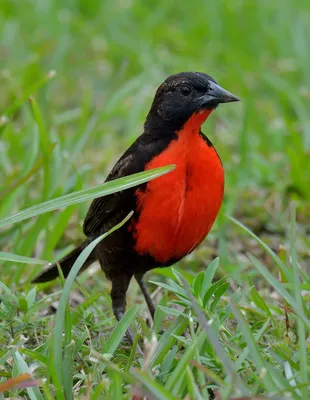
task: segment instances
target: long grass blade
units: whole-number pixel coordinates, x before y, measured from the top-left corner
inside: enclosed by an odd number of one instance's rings
[[[62,334],[64,326],[64,321],[66,308],[68,301],[71,288],[76,277],[79,271],[82,267],[88,257],[99,242],[118,229],[122,226],[129,220],[133,213],[134,212],[130,212],[126,218],[110,230],[93,241],[84,249],[77,259],[73,265],[71,270],[66,280],[60,300],[56,316],[54,331],[54,344],[53,348],[54,364],[60,381],[62,381],[63,372],[62,349]]]
[[[95,198],[108,195],[114,193],[125,190],[161,176],[173,170],[175,166],[171,165],[144,172],[142,172],[112,181],[107,182],[92,188],[79,191],[57,198],[39,204],[26,209],[12,216],[4,218],[0,220],[0,228],[34,217],[44,213],[70,206],[71,205],[76,204]]]

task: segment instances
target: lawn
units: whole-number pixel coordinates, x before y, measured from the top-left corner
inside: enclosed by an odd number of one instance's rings
[[[214,398],[225,400],[241,397],[283,399],[307,399],[310,385],[309,352],[310,322],[309,300],[310,212],[310,78],[309,69],[310,5],[308,0],[259,1],[239,0],[172,2],[161,0],[153,3],[140,0],[23,0],[2,0],[0,6],[0,275],[0,399],[127,399],[196,400]],[[147,275],[148,284],[158,305],[153,326],[149,325],[147,309],[136,284],[132,283],[128,295],[128,312],[120,323],[116,323],[111,310],[110,284],[96,265],[73,281],[58,281],[34,287],[29,281],[44,267],[44,261],[53,262],[68,252],[83,239],[82,222],[92,198],[107,187],[100,187],[74,199],[62,196],[101,184],[117,159],[142,131],[144,120],[157,86],[171,73],[190,70],[208,72],[225,88],[240,97],[242,102],[219,107],[203,126],[221,157],[225,170],[225,198],[221,212],[209,236],[198,249],[173,267],[155,270]],[[133,347],[121,338],[129,325],[138,333]],[[42,203],[60,197],[64,203],[50,202],[49,212],[43,213]],[[138,354],[136,344],[139,339],[144,340],[144,355]],[[32,212],[16,214],[32,206]],[[121,188],[117,182],[111,189]]]

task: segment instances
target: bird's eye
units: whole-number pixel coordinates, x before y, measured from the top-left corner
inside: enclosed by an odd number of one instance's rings
[[[186,85],[182,85],[180,89],[181,94],[185,96],[187,96],[191,93],[191,89],[190,87]]]

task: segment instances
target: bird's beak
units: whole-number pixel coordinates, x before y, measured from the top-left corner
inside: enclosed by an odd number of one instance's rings
[[[211,81],[209,81],[209,86],[208,90],[205,95],[204,95],[200,98],[203,106],[209,106],[216,105],[220,103],[224,103],[240,101],[240,99],[217,84]]]

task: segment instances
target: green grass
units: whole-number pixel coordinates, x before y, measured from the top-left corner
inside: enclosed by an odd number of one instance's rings
[[[145,395],[157,399],[207,399],[209,390],[219,390],[223,400],[243,395],[275,398],[307,399],[309,389],[309,305],[310,191],[308,166],[310,153],[309,1],[256,1],[239,0],[175,2],[160,0],[153,4],[144,1],[24,0],[2,0],[0,8],[0,264],[0,384],[25,372],[40,380],[40,389],[25,382],[23,387],[0,393],[0,398],[61,399],[123,399]],[[142,130],[143,122],[156,88],[168,74],[187,70],[197,70],[209,73],[225,88],[239,96],[243,102],[220,107],[206,122],[204,129],[218,150],[226,171],[225,201],[220,215],[207,240],[191,255],[171,269],[156,270],[148,276],[158,304],[153,328],[148,327],[146,307],[135,284],[131,285],[128,295],[128,312],[121,322],[115,323],[109,296],[110,284],[95,267],[61,287],[59,282],[33,287],[29,281],[43,268],[28,259],[55,261],[82,239],[81,225],[91,198],[109,188],[100,185],[116,160]],[[146,342],[144,358],[121,340],[122,334],[130,324]],[[79,192],[73,202],[72,193],[90,189],[84,201]]]

